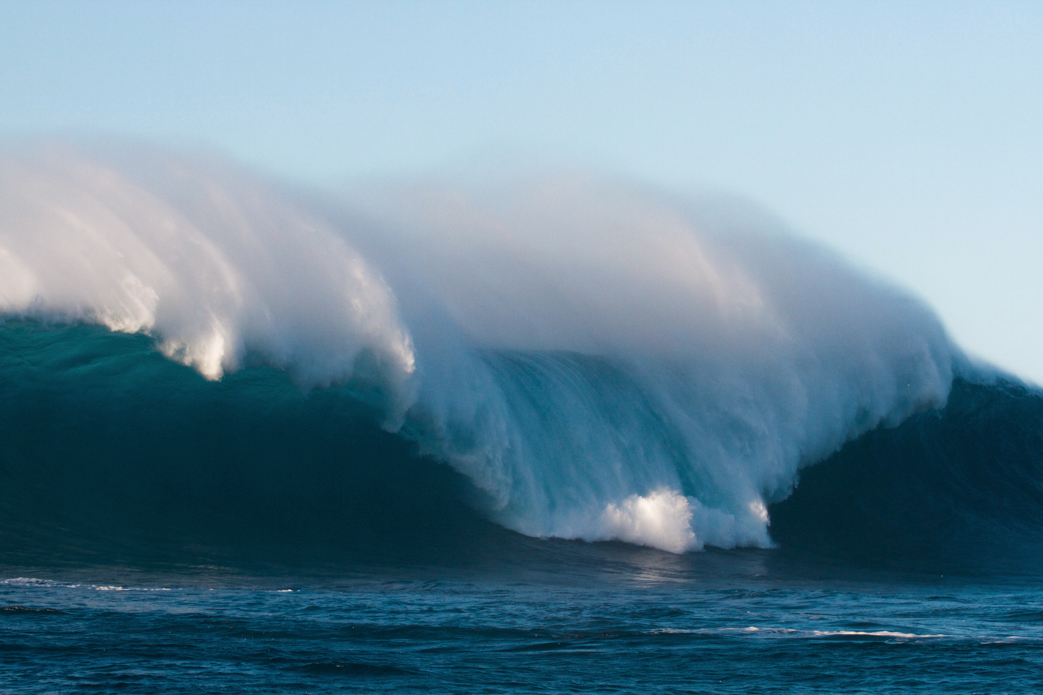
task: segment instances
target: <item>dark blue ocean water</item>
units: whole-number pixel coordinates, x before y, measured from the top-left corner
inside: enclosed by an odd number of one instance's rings
[[[154,693],[399,692],[645,692],[698,693],[890,692],[1027,693],[1043,690],[1043,593],[1032,578],[972,578],[808,566],[777,551],[713,551],[682,556],[609,544],[603,547],[563,543],[584,559],[576,563],[551,562],[513,569],[431,567],[324,570],[301,577],[278,569],[181,568],[177,571],[4,569],[0,587],[0,693],[103,692]]]

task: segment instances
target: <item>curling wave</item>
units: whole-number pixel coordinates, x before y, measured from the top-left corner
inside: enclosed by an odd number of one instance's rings
[[[954,374],[965,362],[934,315],[918,301],[851,268],[828,251],[786,235],[772,222],[752,216],[731,215],[655,192],[584,177],[554,177],[502,186],[388,186],[321,195],[276,186],[228,163],[124,147],[102,152],[53,147],[9,151],[0,158],[0,312],[8,317],[4,396],[9,423],[35,385],[55,378],[72,391],[83,372],[121,383],[157,375],[144,344],[205,378],[189,390],[202,403],[246,396],[227,385],[274,368],[305,402],[347,402],[422,459],[444,462],[467,480],[465,498],[487,518],[522,534],[593,540],[617,539],[678,552],[705,546],[770,546],[768,506],[790,495],[801,467],[823,460],[849,440],[946,402]],[[97,348],[124,350],[76,324],[139,336],[133,363],[107,372]],[[81,357],[22,373],[40,340]],[[8,425],[0,449],[17,440],[22,480],[46,446],[35,449]],[[161,411],[181,394],[178,377],[148,406]],[[94,446],[88,429],[66,455]]]

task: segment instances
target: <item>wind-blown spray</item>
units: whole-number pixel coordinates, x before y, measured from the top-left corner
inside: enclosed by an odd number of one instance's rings
[[[483,495],[477,502],[493,520],[528,535],[634,542],[676,552],[711,545],[769,545],[767,504],[790,493],[800,467],[823,459],[846,441],[881,424],[896,424],[917,410],[945,403],[958,355],[935,316],[917,301],[854,270],[827,250],[787,236],[765,222],[745,223],[645,189],[583,177],[548,177],[495,187],[417,185],[309,195],[281,188],[227,164],[141,151],[112,156],[64,148],[10,153],[0,158],[0,311],[9,316],[98,323],[116,331],[149,333],[164,354],[213,379],[256,362],[282,369],[305,390],[346,383],[382,410],[383,424],[470,478]]]

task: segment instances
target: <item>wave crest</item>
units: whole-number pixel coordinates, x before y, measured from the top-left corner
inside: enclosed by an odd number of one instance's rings
[[[294,204],[287,196],[228,165],[193,165],[154,153],[125,153],[111,161],[66,148],[7,154],[0,158],[0,308],[6,314],[102,324],[114,331],[152,333],[166,356],[190,366],[212,381],[241,367],[248,353],[287,371],[305,389],[350,380],[361,354],[371,352],[380,368],[380,377],[397,395],[389,410],[400,415],[411,405],[408,384],[416,363],[409,334],[399,320],[393,293],[376,270],[319,217]]]
[[[896,424],[916,411],[945,403],[959,354],[932,313],[915,300],[854,270],[832,254],[751,217],[730,216],[646,190],[580,177],[550,177],[527,183],[485,188],[418,185],[323,195],[287,191],[227,164],[131,150],[114,155],[55,148],[0,156],[0,310],[3,314],[99,323],[113,330],[154,334],[162,353],[214,380],[253,361],[285,370],[303,389],[344,384],[382,410],[385,425],[469,477],[486,497],[476,502],[498,523],[530,535],[626,540],[677,552],[703,546],[768,545],[766,505],[790,493],[800,467],[821,460],[845,442],[881,424]]]

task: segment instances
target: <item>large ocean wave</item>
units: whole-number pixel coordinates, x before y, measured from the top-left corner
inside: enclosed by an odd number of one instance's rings
[[[6,483],[2,503],[8,529],[51,526],[68,528],[69,519],[108,518],[167,528],[217,514],[216,524],[273,532],[307,518],[312,532],[353,534],[389,519],[413,517],[469,529],[482,518],[529,536],[630,542],[677,552],[704,547],[771,546],[769,508],[790,496],[803,468],[822,461],[862,435],[945,405],[955,376],[975,374],[931,311],[910,296],[853,268],[828,250],[788,235],[771,220],[616,182],[581,176],[535,177],[512,184],[372,186],[339,193],[303,191],[277,185],[227,162],[128,147],[88,150],[54,146],[9,150],[0,157],[0,312],[7,317],[0,355],[0,448]]]

